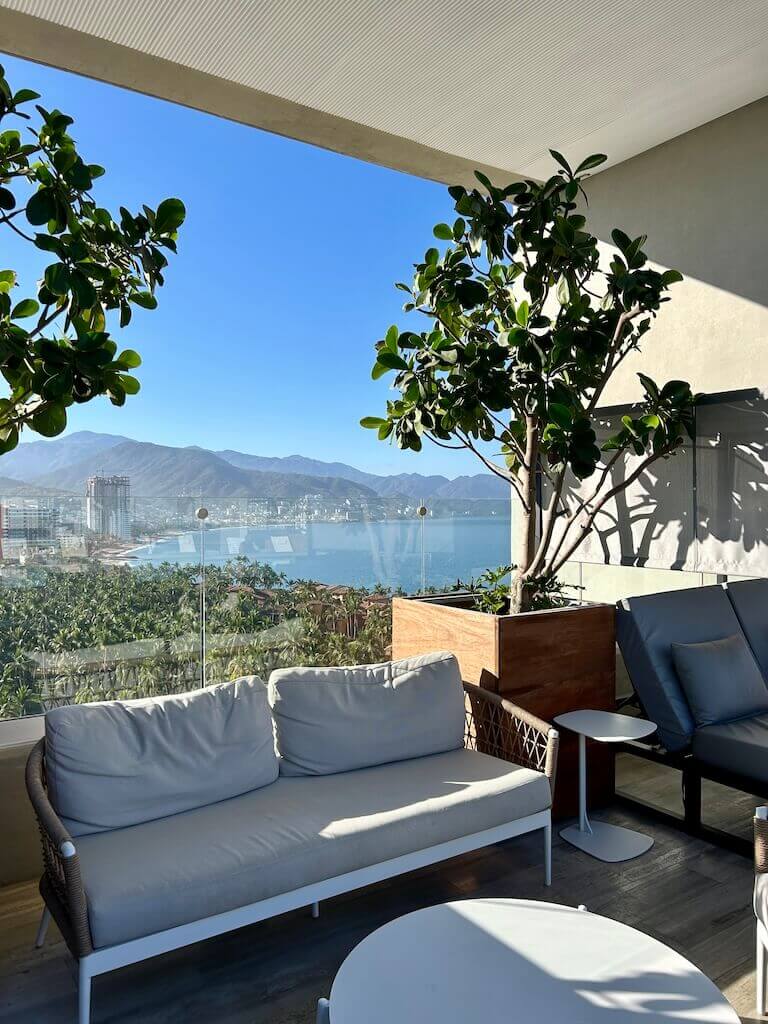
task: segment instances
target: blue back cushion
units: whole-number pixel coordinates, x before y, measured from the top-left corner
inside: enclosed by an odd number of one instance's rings
[[[768,681],[768,579],[756,579],[727,584],[727,592],[740,624],[765,680]]]
[[[731,603],[724,589],[720,585],[630,598],[619,602],[616,621],[617,638],[630,678],[648,716],[657,726],[660,740],[668,750],[676,751],[688,747],[695,728],[695,723],[675,670],[671,644],[691,644],[723,639],[740,633],[740,625]]]

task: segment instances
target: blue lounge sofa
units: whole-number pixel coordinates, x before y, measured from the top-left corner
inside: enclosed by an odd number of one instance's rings
[[[657,725],[651,746],[627,745],[626,750],[681,769],[685,825],[692,831],[717,839],[701,823],[701,779],[709,779],[751,794],[768,797],[768,579],[758,579],[628,598],[617,603],[616,637],[630,678],[644,715]],[[680,648],[699,657],[698,689],[691,690],[680,660]],[[723,646],[737,647],[746,664],[748,681],[719,657]],[[737,841],[728,844],[741,848],[744,843]]]

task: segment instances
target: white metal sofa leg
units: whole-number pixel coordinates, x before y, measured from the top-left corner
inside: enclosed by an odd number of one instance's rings
[[[82,958],[78,964],[78,1024],[90,1024],[91,990],[91,979],[90,966],[87,958]]]
[[[766,941],[768,937],[762,924],[758,920],[756,931],[756,1006],[757,1014],[761,1016],[766,1013],[766,987],[768,964],[768,949],[766,949]]]
[[[551,822],[543,828],[544,838],[544,853],[545,885],[550,887],[552,879],[552,827]]]
[[[311,916],[315,919],[319,918],[320,914],[320,902],[313,902],[311,906]]]
[[[330,1024],[329,1001],[324,998],[318,999],[317,1009],[316,1024]]]
[[[35,948],[40,949],[44,944],[51,919],[51,915],[46,905],[44,907],[41,917],[35,941]]]

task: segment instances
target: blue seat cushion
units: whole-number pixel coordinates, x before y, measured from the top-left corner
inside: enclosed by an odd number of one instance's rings
[[[755,780],[756,787],[763,793],[768,783],[768,714],[698,729],[694,734],[691,751],[697,759],[705,763]]]

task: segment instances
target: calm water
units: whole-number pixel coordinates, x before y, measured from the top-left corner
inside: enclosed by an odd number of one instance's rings
[[[375,584],[412,591],[422,587],[422,565],[425,585],[438,587],[472,577],[485,569],[506,563],[509,558],[509,520],[498,517],[463,517],[455,518],[374,522],[312,523],[304,527],[230,527],[207,530],[205,535],[206,561],[217,565],[239,555],[267,563],[293,579],[311,579],[321,582],[371,587]],[[200,534],[191,532],[134,549],[131,553],[135,558],[132,564],[195,563],[200,560]]]

